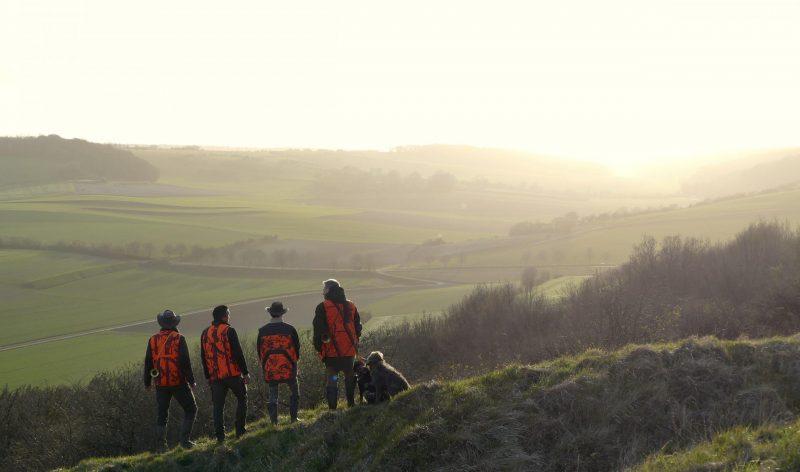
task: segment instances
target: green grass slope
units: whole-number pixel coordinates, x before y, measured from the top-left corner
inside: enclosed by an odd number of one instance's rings
[[[793,471],[800,470],[800,422],[794,422],[787,425],[770,425],[758,428],[737,427],[719,434],[713,440],[676,454],[657,454],[648,459],[638,470],[642,472],[680,472],[723,471],[759,472],[766,471]]]
[[[614,352],[592,351],[531,366],[512,366],[481,376],[453,382],[431,382],[420,385],[382,406],[362,406],[332,413],[321,410],[303,411],[303,421],[297,425],[286,424],[284,417],[278,427],[254,425],[245,437],[218,448],[206,439],[194,451],[176,449],[167,453],[83,461],[74,471],[148,470],[223,471],[268,470],[616,470],[650,465],[653,453],[674,454],[701,443],[716,433],[734,428],[757,428],[792,421],[800,407],[800,377],[795,374],[800,359],[800,337],[746,341],[721,341],[711,338],[685,340],[680,343],[629,347]],[[779,457],[777,448],[766,457]]]

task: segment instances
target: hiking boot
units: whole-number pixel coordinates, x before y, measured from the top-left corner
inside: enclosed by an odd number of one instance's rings
[[[351,378],[350,380],[345,382],[345,391],[348,407],[353,407],[355,404],[355,386],[356,388],[355,378]]]
[[[195,447],[196,443],[190,440],[186,439],[187,440],[181,440],[180,444],[182,448],[187,449],[191,449]]]
[[[326,399],[330,410],[336,410],[338,401],[338,388],[334,387],[326,387]]]
[[[166,426],[157,425],[155,429],[155,442],[154,447],[155,451],[160,452],[166,451],[168,449],[166,437]]]
[[[268,413],[270,420],[270,421],[273,425],[277,425],[278,421],[278,417],[277,404],[275,403],[269,403],[267,406]]]
[[[195,446],[195,443],[190,440],[192,430],[194,422],[195,416],[192,414],[185,417],[182,423],[180,439],[180,445],[186,449],[190,449]]]
[[[298,413],[299,399],[297,396],[290,397],[290,402],[289,406],[291,422],[293,423],[297,422]]]

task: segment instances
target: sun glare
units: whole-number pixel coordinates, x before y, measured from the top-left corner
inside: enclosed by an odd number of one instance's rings
[[[715,0],[642,2],[633,0],[542,2],[405,2],[401,4],[314,1],[301,4],[246,1],[223,6],[191,1],[119,3],[91,0],[79,3],[50,0],[5,1],[0,18],[0,109],[0,128],[7,134],[55,133],[104,141],[134,143],[176,143],[260,147],[389,148],[404,144],[457,143],[513,148],[609,163],[621,174],[630,174],[629,164],[723,150],[800,144],[793,115],[800,106],[800,3],[782,1],[723,2]]]

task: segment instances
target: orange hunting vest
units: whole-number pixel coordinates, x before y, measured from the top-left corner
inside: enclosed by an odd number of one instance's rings
[[[298,356],[291,335],[280,333],[264,336],[261,340],[259,347],[259,353],[264,373],[265,382],[290,380],[296,376]]]
[[[322,358],[337,357],[352,357],[357,355],[357,350],[358,338],[356,335],[354,316],[356,309],[355,305],[351,301],[346,301],[350,309],[350,315],[346,322],[343,305],[329,300],[325,300],[324,305],[326,313],[328,332],[331,337],[330,341],[322,344],[322,349],[320,353]]]
[[[212,325],[203,332],[201,336],[201,341],[203,357],[203,361],[209,373],[209,379],[213,381],[241,375],[241,371],[234,360],[231,347],[227,333],[229,325],[225,323],[221,323],[217,325]]]
[[[163,387],[169,387],[181,385],[185,382],[183,374],[179,366],[179,349],[181,336],[178,332],[170,330],[161,330],[160,332],[152,336],[149,341],[149,346],[151,353],[153,368],[158,371],[158,375],[154,379],[156,386]]]

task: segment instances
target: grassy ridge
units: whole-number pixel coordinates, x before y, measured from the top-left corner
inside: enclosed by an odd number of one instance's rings
[[[800,360],[800,339],[794,337],[749,341],[687,340],[679,343],[629,347],[613,352],[595,350],[530,366],[511,366],[486,375],[453,382],[432,382],[420,385],[386,405],[330,413],[319,410],[306,411],[301,425],[261,426],[241,440],[219,449],[206,440],[196,451],[175,450],[163,455],[144,454],[125,458],[85,461],[73,470],[219,471],[240,470],[574,470],[599,471],[641,466],[651,453],[674,453],[699,443],[715,432],[738,427],[759,427],[791,420],[800,408],[799,382],[794,367]],[[777,457],[777,448],[764,456]]]

